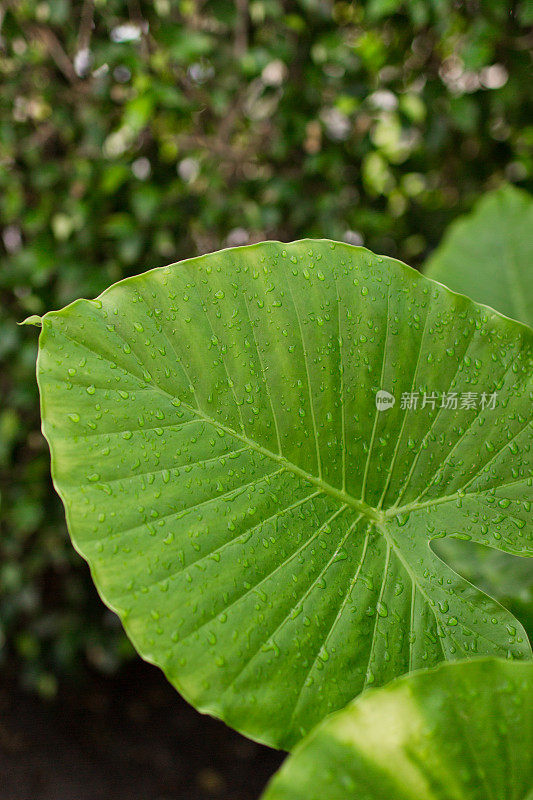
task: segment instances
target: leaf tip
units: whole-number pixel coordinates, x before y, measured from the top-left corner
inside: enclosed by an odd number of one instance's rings
[[[24,320],[16,324],[21,325],[30,325],[38,327],[42,327],[42,317],[38,315],[34,314],[35,315],[31,315]]]

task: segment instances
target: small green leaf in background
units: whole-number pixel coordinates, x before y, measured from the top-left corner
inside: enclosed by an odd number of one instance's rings
[[[425,273],[428,277],[441,282],[453,290],[464,294],[476,301],[491,306],[506,315],[533,326],[533,200],[529,194],[512,186],[505,186],[481,198],[471,214],[459,219],[451,225],[441,244],[427,261]]]
[[[101,596],[119,615],[141,656],[158,665],[190,702],[261,742],[289,748],[327,714],[338,709],[368,686],[383,684],[406,671],[478,654],[523,658],[531,654],[525,631],[511,614],[454,573],[431,549],[430,542],[451,535],[518,555],[533,555],[530,528],[531,472],[532,331],[430,281],[403,264],[342,243],[306,240],[289,244],[272,242],[215,253],[121,281],[93,301],[81,300],[43,317],[38,362],[44,432],[51,446],[53,481],[66,506],[68,526],[75,546],[88,561]],[[381,388],[397,398],[393,406],[379,411],[375,397]],[[457,394],[457,408],[442,405],[442,392]],[[404,395],[421,397],[416,409],[403,404]]]
[[[531,800],[533,780],[533,664],[507,662],[495,659],[478,659],[468,662],[442,665],[435,670],[423,671],[395,681],[386,687],[369,692],[323,722],[300,743],[278,772],[263,795],[261,800],[347,800],[489,800]]]

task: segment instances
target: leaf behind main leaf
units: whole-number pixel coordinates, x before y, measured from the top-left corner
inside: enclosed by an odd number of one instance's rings
[[[478,202],[470,215],[461,218],[453,223],[442,242],[428,260],[425,271],[428,277],[440,281],[455,291],[463,293],[478,302],[487,304],[510,317],[533,327],[533,199],[527,192],[508,185],[489,193]]]
[[[325,715],[339,708],[367,686],[381,684],[409,670],[479,653],[521,658],[530,654],[526,635],[511,615],[453,572],[429,547],[433,538],[455,534],[514,554],[533,555],[528,525],[531,496],[531,331],[437,285],[400,263],[354,247],[322,240],[235,248],[160,269],[117,283],[95,301],[80,301],[43,317],[38,363],[44,432],[51,446],[54,483],[65,504],[69,529],[75,546],[88,561],[101,596],[119,615],[141,656],[158,665],[190,702],[261,742],[289,748]],[[403,393],[499,393],[496,407],[402,407]],[[378,389],[387,390],[397,401],[382,412],[375,406]]]
[[[493,659],[477,659],[469,662],[441,665],[438,669],[419,672],[367,693],[324,721],[303,740],[277,773],[261,800],[345,800],[356,797],[360,800],[521,800],[529,799],[533,781],[533,663],[511,663]]]
[[[472,214],[457,220],[427,263],[426,274],[444,284],[533,327],[533,199],[527,193],[512,186],[504,186],[489,193],[477,203]],[[531,636],[533,615],[533,576],[528,565],[518,563],[510,556],[473,545],[465,547],[459,542],[447,538],[441,548],[447,562],[459,572],[515,613],[524,624]]]

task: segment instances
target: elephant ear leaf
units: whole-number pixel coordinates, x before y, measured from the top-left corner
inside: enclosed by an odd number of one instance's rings
[[[437,670],[424,670],[367,693],[321,723],[297,747],[278,772],[263,795],[261,800],[343,800],[353,797],[369,800],[490,800],[529,799],[533,783],[533,664],[501,661],[497,659],[477,659],[472,661],[441,665]]]
[[[532,331],[435,284],[403,264],[348,245],[308,240],[285,245],[273,242],[222,251],[149,272],[114,285],[94,301],[81,300],[43,317],[38,362],[44,432],[51,447],[53,481],[64,502],[72,542],[89,563],[103,601],[117,612],[140,655],[159,666],[189,702],[261,742],[289,748],[327,714],[343,706],[366,687],[385,683],[406,671],[476,654],[524,658],[531,653],[525,632],[512,615],[459,576],[431,550],[432,540],[454,535],[517,555],[533,555],[529,518],[532,489],[531,439]]]
[[[463,293],[478,302],[486,304],[506,315],[533,327],[533,200],[529,194],[512,186],[505,186],[481,198],[471,215],[461,218],[452,224],[443,241],[427,262],[425,273],[428,277],[443,283],[455,291]]]

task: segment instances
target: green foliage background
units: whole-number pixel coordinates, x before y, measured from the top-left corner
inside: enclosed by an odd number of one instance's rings
[[[21,664],[23,681],[45,694],[54,692],[58,676],[88,665],[113,670],[132,652],[115,620],[98,601],[85,567],[68,542],[62,508],[50,485],[48,452],[40,431],[35,373],[36,331],[14,324],[29,315],[60,307],[80,296],[93,297],[114,281],[142,270],[226,246],[274,238],[285,240],[308,236],[345,240],[420,266],[453,218],[470,209],[478,196],[506,181],[531,189],[533,129],[531,124],[530,57],[533,9],[528,1],[374,0],[359,3],[306,0],[104,2],[21,1],[4,4],[0,44],[0,363],[0,654]]]

